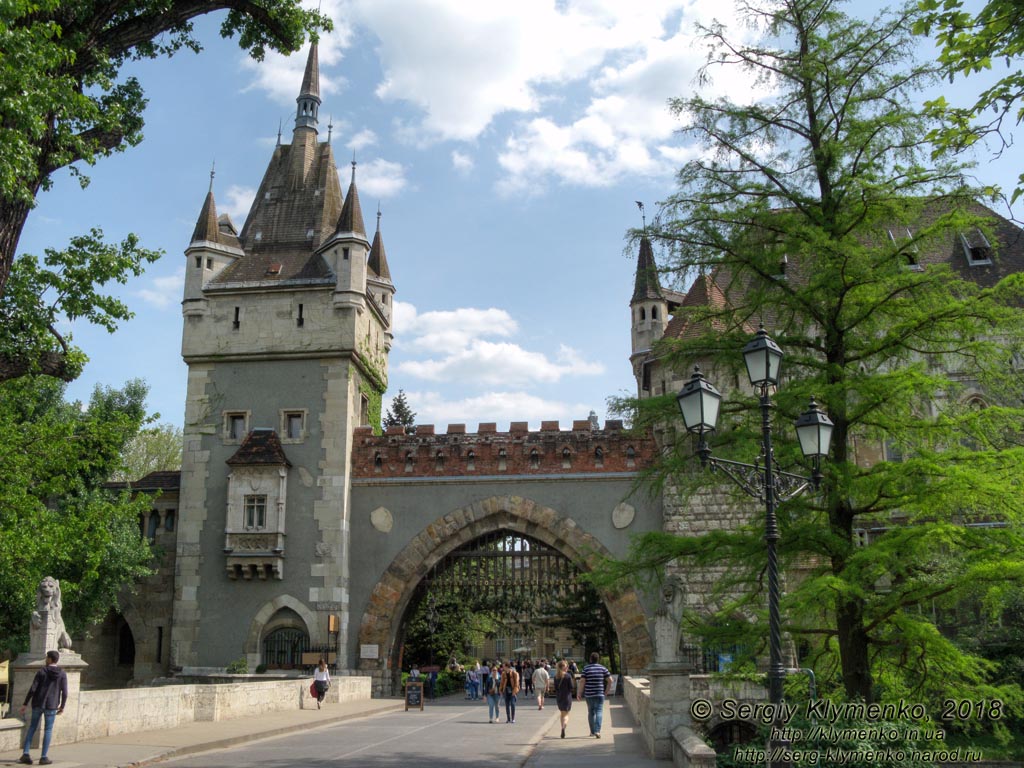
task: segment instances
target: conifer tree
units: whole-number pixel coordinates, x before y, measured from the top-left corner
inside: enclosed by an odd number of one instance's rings
[[[969,691],[979,696],[995,692],[985,660],[967,654],[937,631],[933,610],[972,598],[992,613],[1024,583],[1021,485],[1021,376],[1023,274],[983,286],[940,263],[916,264],[918,255],[956,247],[958,234],[987,224],[959,165],[931,155],[925,137],[934,124],[913,109],[915,91],[933,72],[910,61],[915,6],[862,23],[841,13],[837,0],[782,0],[745,5],[746,16],[764,33],[760,43],[745,45],[718,23],[704,30],[711,50],[703,75],[747,73],[764,98],[756,100],[677,98],[670,105],[705,150],[681,168],[676,192],[664,203],[651,234],[674,259],[671,269],[692,279],[713,280],[728,300],[681,308],[689,331],[655,350],[685,379],[696,360],[727,395],[714,444],[716,455],[750,462],[758,453],[760,418],[742,368],[741,349],[761,321],[785,351],[784,382],[775,396],[776,454],[785,469],[800,460],[790,425],[814,396],[836,424],[823,492],[781,505],[780,563],[790,575],[782,604],[783,629],[801,651],[799,664],[814,667],[825,688],[868,701],[908,696],[918,700]],[[737,637],[715,637],[765,655],[763,509],[753,504],[748,526],[691,538],[656,532],[638,538],[629,559],[608,565],[600,577],[611,584],[627,575],[655,577],[668,562],[683,568],[727,564],[717,625],[733,627]],[[731,492],[697,469],[690,443],[680,434],[659,473],[683,498],[696,491]],[[679,420],[673,396],[632,402],[637,425]],[[858,446],[898,445],[904,461],[858,462]],[[692,618],[697,633],[717,624],[713,617]],[[966,404],[970,391],[984,392],[985,408]],[[1019,702],[1019,690],[1005,689],[999,694]]]
[[[384,427],[402,426],[408,428],[415,426],[416,413],[409,406],[404,391],[400,389],[398,393],[393,400],[384,417],[383,422]]]

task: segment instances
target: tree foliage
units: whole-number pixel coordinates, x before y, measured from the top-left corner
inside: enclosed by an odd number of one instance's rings
[[[705,29],[710,52],[704,78],[721,69],[743,70],[765,97],[752,103],[696,97],[673,99],[672,108],[705,150],[679,170],[677,191],[663,204],[652,234],[674,259],[671,269],[705,283],[724,298],[681,309],[689,331],[656,351],[682,375],[699,359],[726,394],[715,453],[748,462],[758,452],[760,421],[756,396],[740,385],[741,349],[761,321],[785,351],[784,382],[774,398],[776,423],[783,433],[814,395],[836,423],[823,494],[790,501],[780,507],[780,561],[790,576],[782,606],[785,630],[801,650],[800,664],[814,667],[825,688],[868,700],[970,693],[1019,701],[1019,689],[998,690],[986,660],[964,652],[939,633],[931,617],[931,605],[977,592],[993,611],[1024,582],[1020,492],[1020,374],[1006,364],[1022,350],[1024,282],[1018,273],[985,288],[940,262],[916,263],[923,254],[951,252],[959,233],[988,225],[960,166],[931,153],[926,139],[935,122],[913,110],[915,92],[933,73],[910,60],[915,6],[864,23],[844,15],[835,0],[784,0],[744,6],[748,18],[764,35],[752,46],[733,40],[721,24]],[[715,639],[765,652],[765,561],[763,510],[751,504],[749,524],[696,537],[649,534],[638,539],[629,560],[610,565],[602,576],[611,584],[627,575],[654,576],[670,561],[682,568],[728,566],[718,581],[718,616],[699,618],[693,626],[733,627],[741,636]],[[658,471],[685,496],[714,482],[694,470],[690,444],[681,438]],[[635,402],[637,424],[664,423],[678,414],[673,397]],[[904,461],[864,461],[863,449],[888,443],[900,447]],[[795,445],[779,436],[775,455],[785,468],[800,460]],[[963,403],[972,389],[985,391],[991,408],[977,409]]]
[[[1006,73],[979,93],[973,103],[965,106],[950,104],[943,95],[927,104],[944,122],[934,130],[932,137],[940,151],[966,148],[987,137],[996,137],[999,152],[1013,142],[1005,124],[1008,117],[1012,125],[1020,125],[1024,117],[1024,6],[1017,0],[987,0],[975,11],[969,10],[966,0],[920,0],[919,5],[924,14],[913,26],[916,33],[934,37],[940,49],[939,60],[952,83],[956,78],[994,72],[1001,65]],[[1013,202],[1024,192],[1024,174],[1021,174],[1017,188],[1012,194]]]
[[[183,450],[183,430],[179,427],[167,423],[143,429],[130,439],[125,446],[121,459],[121,465],[112,475],[112,480],[133,482],[142,478],[151,472],[180,470]]]
[[[389,427],[398,426],[411,427],[415,426],[416,413],[412,411],[409,405],[404,391],[400,389],[388,409],[382,422],[385,428]]]
[[[102,487],[120,463],[123,450],[145,421],[144,399],[148,388],[140,381],[129,382],[122,391],[97,387],[87,406],[64,400],[64,385],[52,378],[27,376],[0,385],[0,430],[5,436],[0,453],[0,554],[0,647],[24,648],[37,584],[47,574],[61,580],[65,622],[74,637],[116,605],[120,588],[149,573],[150,550],[140,534],[138,517],[151,501],[114,495]]]
[[[12,1],[0,7],[0,212],[0,294],[5,332],[0,340],[0,381],[37,371],[72,381],[82,362],[55,330],[53,316],[83,318],[109,328],[130,315],[122,304],[96,293],[87,277],[93,273],[96,282],[123,281],[159,254],[140,248],[134,236],[116,246],[103,243],[100,231],[74,239],[64,251],[48,251],[43,270],[31,256],[21,256],[16,267],[15,256],[22,229],[40,191],[49,187],[54,172],[68,166],[84,185],[87,181],[80,168],[141,142],[146,102],[140,81],[121,72],[127,62],[171,56],[183,49],[199,51],[202,46],[193,33],[193,19],[215,11],[226,10],[221,36],[237,36],[240,46],[260,61],[268,48],[288,53],[299,49],[306,34],[331,25],[321,14],[303,9],[297,0],[244,0],[197,2],[190,0],[117,0],[105,4],[91,0]],[[50,289],[49,299],[32,298],[31,290]]]

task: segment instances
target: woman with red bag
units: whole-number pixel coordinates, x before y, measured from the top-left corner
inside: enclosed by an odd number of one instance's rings
[[[326,693],[330,686],[330,676],[325,658],[319,660],[318,666],[314,673],[314,679],[311,693],[315,692],[318,710],[319,709]]]

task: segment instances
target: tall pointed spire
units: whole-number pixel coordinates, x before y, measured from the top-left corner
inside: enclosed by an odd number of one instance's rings
[[[635,302],[650,299],[663,299],[664,297],[659,281],[657,266],[654,258],[652,246],[650,240],[645,233],[641,238],[639,254],[636,271],[634,292],[631,301]]]
[[[310,128],[316,131],[318,110],[321,103],[319,88],[318,45],[315,41],[311,43],[299,96],[297,98],[297,108],[295,129]]]
[[[391,281],[391,277],[383,243],[380,224],[381,216],[380,206],[378,202],[377,219],[377,227],[371,247],[368,262],[368,268],[382,280]]]
[[[365,229],[355,180],[356,170],[356,162],[353,157],[352,164],[352,173],[350,186],[344,200],[342,209],[335,232],[340,234],[349,232],[361,234],[365,237]]]

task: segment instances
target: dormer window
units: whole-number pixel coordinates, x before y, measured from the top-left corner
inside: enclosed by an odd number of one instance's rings
[[[960,234],[960,240],[967,262],[969,266],[987,265],[992,264],[993,249],[983,232],[977,226],[973,231],[967,234]]]
[[[262,231],[256,231],[253,236],[254,241],[258,243],[262,240]]]

